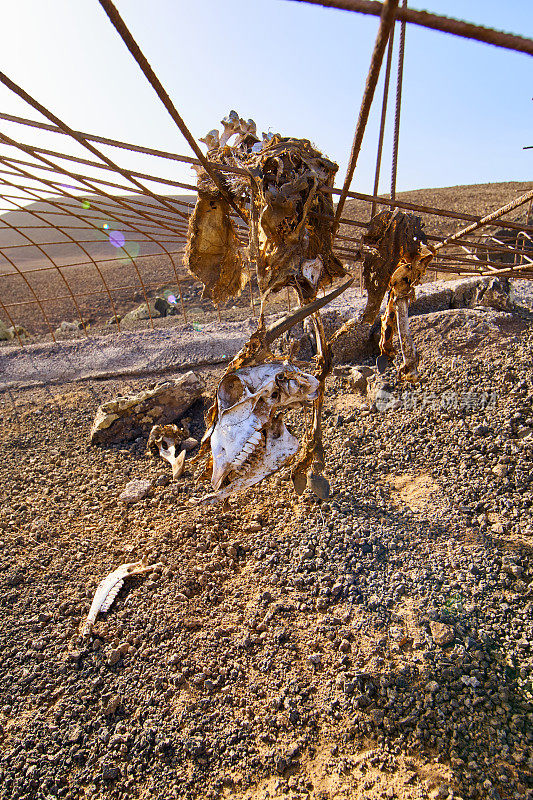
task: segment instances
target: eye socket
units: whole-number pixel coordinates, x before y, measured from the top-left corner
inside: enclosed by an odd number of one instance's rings
[[[229,374],[221,381],[218,392],[219,398],[224,407],[230,407],[240,400],[244,393],[242,382],[235,374]]]

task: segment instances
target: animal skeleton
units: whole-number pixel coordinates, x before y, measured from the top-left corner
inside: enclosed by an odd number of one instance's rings
[[[87,617],[82,629],[82,634],[85,638],[90,635],[97,616],[108,611],[114,601],[124,582],[125,578],[151,571],[164,567],[159,563],[149,565],[145,556],[141,561],[123,564],[101,581],[97,588]]]
[[[217,390],[217,420],[211,433],[212,467],[212,484],[215,491],[227,486],[223,495],[249,487],[280,468],[299,450],[299,443],[283,422],[282,414],[285,409],[298,408],[311,403],[318,396],[319,380],[288,362],[269,361],[263,364],[235,370],[224,377]]]
[[[420,281],[433,257],[433,252],[428,246],[421,217],[395,210],[382,211],[373,217],[362,239],[363,269],[364,281],[368,296],[366,307],[360,319],[348,322],[333,335],[332,342],[359,323],[374,323],[388,288],[389,294],[387,305],[381,321],[380,355],[377,367],[383,372],[392,361],[396,352],[393,343],[394,333],[398,332],[403,361],[399,371],[399,379],[415,383],[418,379],[418,369],[419,357],[409,329],[408,310],[409,299],[414,295],[414,286]]]
[[[337,165],[323,156],[308,140],[265,134],[259,142],[253,120],[243,121],[234,110],[222,120],[223,133],[212,130],[204,138],[211,159],[246,170],[247,175],[229,173],[224,186],[250,226],[248,248],[242,253],[227,200],[204,170],[198,169],[198,199],[190,223],[186,256],[189,268],[204,284],[204,294],[217,303],[240,293],[248,280],[245,259],[254,265],[261,296],[261,310],[257,330],[229,366],[221,382],[208,418],[209,424],[200,454],[211,444],[211,458],[206,472],[220,497],[254,484],[295,457],[298,443],[281,420],[281,408],[313,405],[312,424],[292,471],[294,486],[300,495],[307,485],[320,496],[327,496],[330,487],[321,475],[324,465],[320,418],[326,377],[332,365],[319,311],[334,295],[316,301],[318,291],[347,273],[332,249],[333,209],[331,190]],[[293,287],[301,303],[298,320],[311,315],[319,348],[315,376],[303,373],[295,363],[276,361],[270,350],[272,331],[265,330],[264,307],[270,293]],[[285,331],[297,322],[292,317],[285,321]],[[352,283],[351,279],[333,294],[339,294]],[[306,474],[312,466],[313,472],[308,482]],[[234,135],[238,135],[234,145],[228,144]],[[230,387],[238,394],[227,395]]]

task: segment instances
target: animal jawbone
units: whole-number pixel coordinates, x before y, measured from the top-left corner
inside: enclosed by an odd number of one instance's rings
[[[230,495],[247,489],[277,471],[297,453],[299,448],[299,441],[290,431],[279,417],[272,426],[262,428],[250,437],[234,460],[217,476],[213,473],[212,485],[217,492],[204,499],[208,500],[221,500]]]

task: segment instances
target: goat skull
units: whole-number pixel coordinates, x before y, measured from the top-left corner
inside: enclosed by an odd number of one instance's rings
[[[313,376],[302,371],[290,363],[273,361],[240,369],[226,375],[222,380],[217,391],[217,418],[211,432],[211,448],[213,461],[212,484],[220,498],[253,485],[282,467],[299,450],[299,443],[282,421],[282,410],[301,407],[316,399],[320,382]]]

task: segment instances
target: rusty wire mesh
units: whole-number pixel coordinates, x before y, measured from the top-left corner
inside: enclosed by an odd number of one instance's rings
[[[22,345],[34,337],[55,339],[74,331],[92,335],[135,327],[168,324],[154,308],[154,298],[170,296],[170,322],[201,323],[215,318],[232,320],[249,316],[255,287],[219,309],[201,298],[202,286],[183,265],[188,222],[195,200],[195,184],[170,179],[166,167],[171,162],[205,166],[214,174],[240,170],[209,162],[193,147],[201,159],[71,130],[68,126],[0,72],[0,80],[43,117],[47,122],[0,113],[0,196],[0,320],[13,331],[14,340]],[[396,208],[420,213],[428,225],[428,242],[435,243],[480,218],[476,215],[378,196],[348,190],[385,49],[394,26],[390,14],[379,35],[379,63],[373,61],[369,74],[370,91],[365,93],[348,174],[342,189],[331,189],[339,196],[335,251],[350,269],[358,270],[358,243],[375,208]],[[433,274],[482,275],[499,274],[533,278],[533,226],[531,222],[531,199],[475,234],[462,236],[437,254]],[[178,125],[189,132],[149,66],[145,70],[140,53],[138,62]],[[149,156],[151,167],[147,173],[123,167],[121,157],[128,151]],[[233,221],[244,247],[248,238],[246,224],[234,213]],[[44,148],[35,133],[45,131],[55,145]],[[136,43],[131,41],[117,28],[135,56]],[[342,214],[346,198],[355,201]],[[113,12],[112,3],[102,0],[102,4]],[[283,294],[280,307],[291,301]]]

